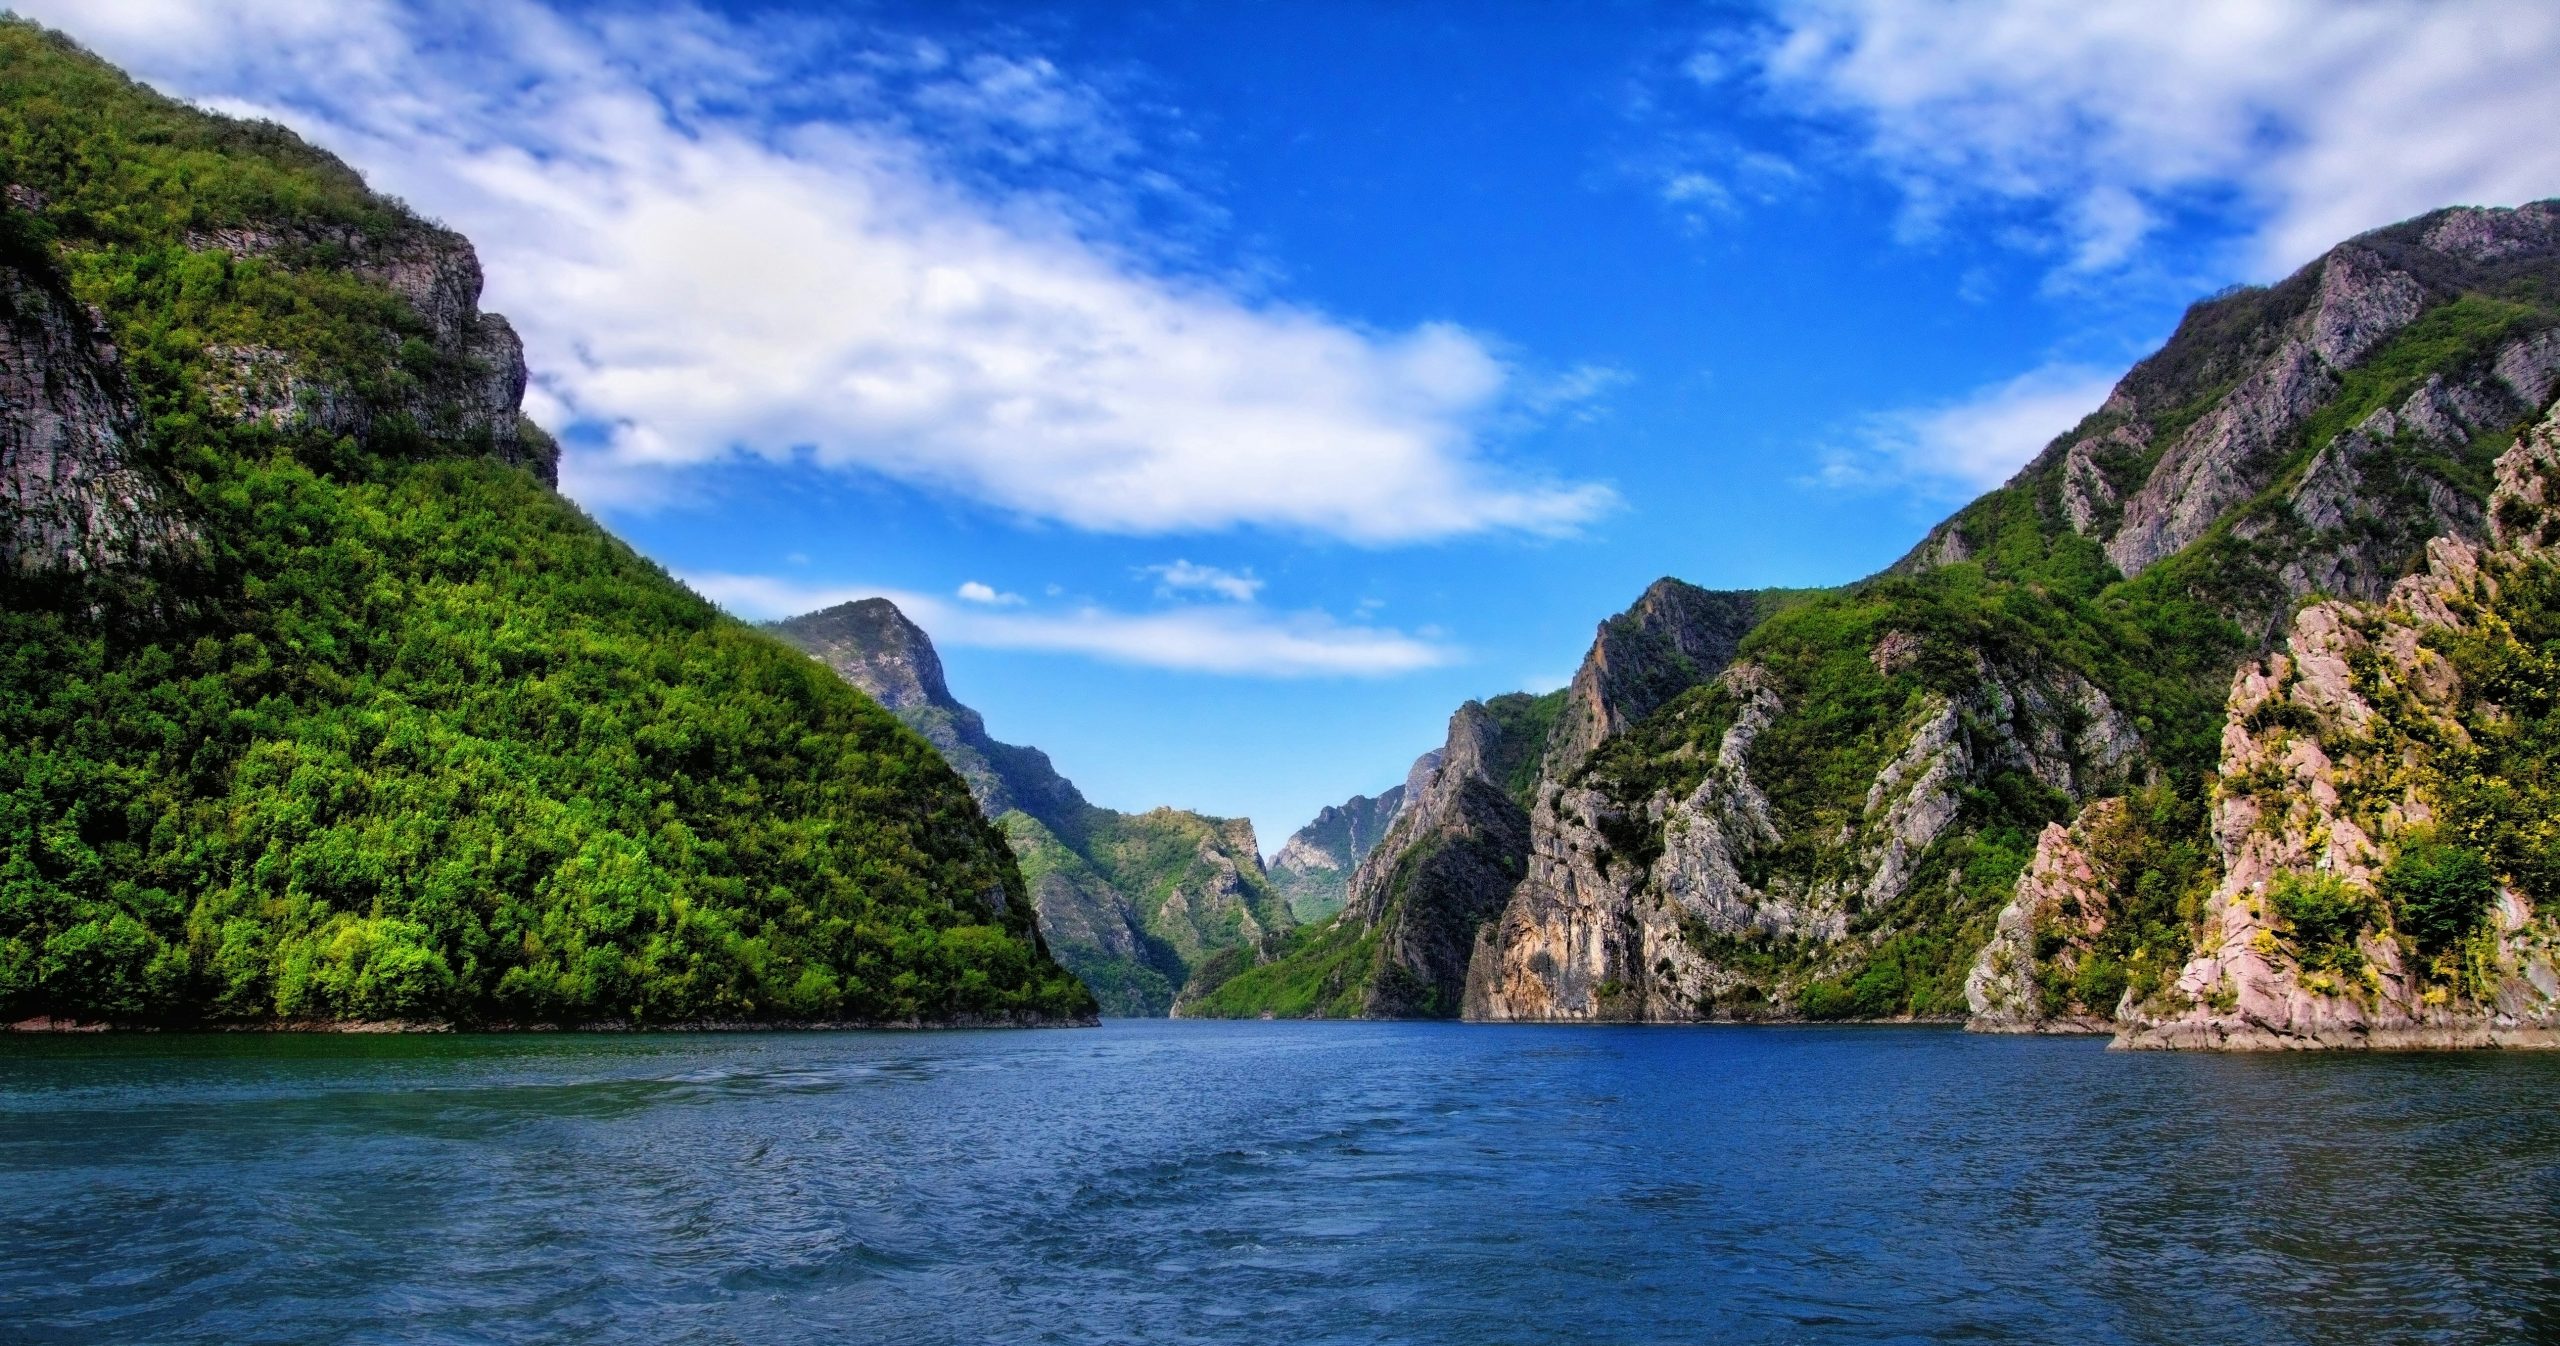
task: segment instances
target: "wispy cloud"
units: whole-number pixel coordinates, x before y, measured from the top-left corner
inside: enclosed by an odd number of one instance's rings
[[[539,412],[570,431],[563,483],[592,505],[641,507],[681,498],[688,470],[741,455],[800,457],[1083,529],[1143,535],[1257,527],[1385,544],[1493,530],[1566,532],[1613,506],[1605,485],[1551,479],[1501,462],[1493,444],[1523,393],[1523,377],[1478,334],[1443,322],[1385,332],[1175,266],[1115,202],[1170,189],[1106,94],[1032,51],[956,52],[847,21],[738,24],[693,9],[570,15],[527,0],[332,3],[34,0],[21,6],[174,93],[290,123],[478,242],[490,276],[489,303],[519,324],[537,375]],[[1029,165],[1068,175],[1071,190],[1049,190]]]
[[[987,606],[1019,606],[1027,601],[1019,594],[1000,591],[980,581],[964,581],[955,591],[958,597],[969,602]]]
[[[942,645],[1066,653],[1116,663],[1226,676],[1277,678],[1394,676],[1455,663],[1461,654],[1440,638],[1336,621],[1320,613],[1281,614],[1256,606],[1220,603],[1132,614],[1087,604],[1054,613],[953,603],[934,595],[856,585],[813,584],[763,575],[702,573],[679,576],[699,593],[744,618],[774,620],[861,598],[887,597]]]
[[[1249,572],[1240,573],[1178,559],[1170,563],[1142,568],[1140,573],[1157,579],[1160,593],[1169,595],[1184,592],[1206,592],[1240,603],[1253,602],[1266,583]]]
[[[2538,0],[2262,0],[2165,8],[2148,0],[1979,0],[1922,6],[1894,0],[1785,0],[1746,46],[1716,36],[1687,73],[1721,89],[1754,89],[1781,110],[1817,119],[1846,132],[1861,158],[1902,187],[1909,226],[1924,233],[1969,206],[2023,213],[2032,233],[2060,250],[2064,275],[2101,274],[2130,263],[2164,222],[2185,211],[2238,209],[2248,236],[2246,269],[2277,274],[2358,232],[2446,204],[2511,204],[2560,192],[2560,115],[2560,8]]]
[[[2117,375],[2079,364],[2050,364],[1944,403],[1892,411],[1867,418],[1851,431],[1848,442],[1824,454],[1814,480],[1824,485],[1847,488],[1908,487],[1933,495],[1970,495],[2000,484],[2055,438],[2102,405]]]

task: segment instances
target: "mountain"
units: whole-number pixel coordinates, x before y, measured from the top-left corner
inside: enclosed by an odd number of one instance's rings
[[[481,272],[468,242],[367,191],[355,172],[275,125],[218,118],[153,94],[58,37],[14,19],[0,26],[0,835],[0,1020],[275,1024],[382,1020],[509,1024],[748,1022],[1058,1022],[1090,1018],[1093,1000],[1042,948],[1021,871],[949,767],[881,707],[676,584],[553,493],[554,444],[518,411],[527,371],[511,327],[477,308]]]
[[[2140,845],[2141,819],[2117,799],[2093,804],[2070,829],[2052,828],[1967,983],[1979,1028],[2116,1031],[2133,1048],[2560,1045],[2560,852],[2551,845],[2560,802],[2560,558],[2560,408],[2496,459],[2488,546],[2447,535],[2428,544],[2426,569],[2399,580],[2381,602],[2318,601],[2295,614],[2282,648],[2241,668],[2228,696],[2206,863],[2179,869],[2184,896],[2199,905],[2198,934],[2185,962],[2136,989],[2107,943],[2107,930],[2139,912],[2158,847]]]
[[[1301,937],[1310,955],[1348,956],[1358,915],[1424,928],[1476,927],[1464,974],[1463,1013],[1486,1021],[1957,1017],[1986,944],[2052,946],[2032,974],[2073,989],[2056,1007],[2088,1024],[2167,994],[2194,953],[2221,938],[2205,925],[2232,677],[2287,636],[2305,601],[2382,602],[2440,539],[2476,546],[2489,536],[2493,465],[2560,387],[2560,202],[2507,210],[2449,209],[2352,239],[2275,286],[2233,290],[2193,306],[2165,347],[2130,370],[2104,405],[1999,488],[1957,513],[1886,573],[1836,591],[1660,601],[1661,585],[1601,632],[1539,754],[1530,781],[1503,777],[1520,816],[1483,806],[1416,833],[1397,864],[1374,856],[1378,898]],[[1309,997],[1285,958],[1259,975],[1274,993],[1255,1005],[1234,988],[1223,1012],[1441,1013],[1443,1003],[1367,992]],[[1464,843],[1495,857],[1464,883],[1429,887],[1432,916],[1393,915],[1439,847]],[[2071,892],[2088,884],[2134,896],[2101,921]],[[1629,638],[1664,620],[1703,623],[1690,639]]]
[[[1452,717],[1445,746],[1418,764],[1401,813],[1351,879],[1346,907],[1332,922],[1306,931],[1270,965],[1253,970],[1185,1011],[1202,1016],[1455,1017],[1463,1006],[1481,929],[1497,917],[1532,862],[1540,782],[1579,765],[1604,738],[1723,668],[1741,638],[1782,595],[1711,592],[1667,578],[1651,586],[1629,610],[1600,625],[1590,651],[1568,688],[1540,697],[1514,694],[1464,706]]]
[[[789,619],[768,628],[876,699],[936,746],[1004,834],[1022,866],[1047,944],[1115,1016],[1164,1015],[1180,995],[1260,960],[1295,924],[1288,902],[1269,882],[1250,820],[1214,818],[1168,807],[1133,815],[1091,805],[1038,749],[1003,744],[990,738],[978,713],[953,699],[928,636],[886,599],[868,599]]]
[[[1355,795],[1342,804],[1324,807],[1313,821],[1291,834],[1267,868],[1274,890],[1288,903],[1295,918],[1302,924],[1326,921],[1346,905],[1350,875],[1370,853],[1401,810],[1405,799],[1419,793],[1421,783],[1438,763],[1436,751],[1417,760],[1404,783],[1391,787],[1376,797]]]

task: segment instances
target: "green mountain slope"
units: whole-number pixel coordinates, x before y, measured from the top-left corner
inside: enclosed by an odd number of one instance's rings
[[[2547,203],[2515,211],[2444,211],[2346,243],[2283,283],[2198,304],[2162,351],[2134,368],[2104,407],[1999,489],[1960,513],[1888,575],[1789,607],[1750,633],[1722,678],[1677,697],[1544,788],[1535,858],[1472,980],[1471,1012],[1490,1018],[1949,1016],[1964,1013],[1963,979],[2047,824],[2070,819],[2083,802],[2147,783],[2169,793],[2143,816],[2198,821],[2216,762],[2231,671],[2279,635],[2295,604],[2322,593],[2374,599],[2417,563],[2427,537],[2483,533],[2491,463],[2560,381],[2560,210]],[[2177,967],[2196,932],[2168,894],[2113,937],[2137,994]],[[2185,848],[2167,835],[2143,843],[2171,882]]]
[[[886,599],[866,599],[775,623],[770,629],[875,698],[923,735],[964,778],[986,814],[1002,828],[1018,857],[1049,945],[1115,1016],[1163,1016],[1177,1001],[1261,960],[1295,922],[1287,902],[1269,884],[1249,820],[1213,818],[1172,807],[1131,814],[1092,805],[1037,749],[998,742],[989,736],[978,713],[953,698],[930,637]]]
[[[546,488],[554,449],[516,410],[525,375],[512,331],[475,307],[480,275],[467,243],[367,191],[351,171],[278,128],[217,118],[162,99],[41,29],[0,24],[0,177],[5,177],[6,416],[0,416],[0,523],[8,532],[0,600],[0,1016],[162,1023],[369,1019],[541,1022],[1057,1020],[1090,1014],[1090,997],[1044,953],[1011,855],[933,750],[875,704],[674,584]]]

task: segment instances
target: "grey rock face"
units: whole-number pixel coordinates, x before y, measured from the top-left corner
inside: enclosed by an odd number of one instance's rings
[[[1480,928],[1502,910],[1522,872],[1531,829],[1526,814],[1501,786],[1496,768],[1508,751],[1502,726],[1480,703],[1468,702],[1451,719],[1446,742],[1417,791],[1409,787],[1404,807],[1353,876],[1343,919],[1378,931],[1381,952],[1360,1013],[1373,1018],[1450,1017],[1460,1012]]]
[[[1603,623],[1572,682],[1549,748],[1549,769],[1560,777],[1571,772],[1593,749],[1687,689],[1711,679],[1730,662],[1740,641],[1762,615],[1758,596],[1747,592],[1709,591],[1667,577],[1652,584],[1627,611]]]
[[[1313,821],[1289,836],[1268,867],[1275,888],[1288,900],[1300,923],[1324,920],[1347,905],[1348,883],[1355,868],[1368,857],[1401,809],[1408,790],[1400,783],[1374,797],[1354,796],[1341,805],[1324,807]],[[1416,770],[1428,779],[1425,763],[1436,768],[1438,755],[1435,751],[1416,763]]]
[[[486,443],[492,455],[528,468],[548,484],[557,484],[557,449],[545,435],[529,433],[520,409],[528,377],[520,339],[504,317],[478,310],[484,276],[473,247],[458,234],[423,226],[381,239],[356,230],[311,223],[212,230],[189,235],[186,246],[201,251],[216,250],[290,270],[323,259],[382,286],[405,300],[426,329],[423,335],[440,357],[422,388],[397,409],[433,438]],[[280,426],[301,419],[333,433],[362,433],[378,414],[354,396],[299,368],[285,352],[241,345],[212,350],[215,368],[232,376],[208,391],[218,407]]]
[[[2200,304],[2168,346],[2125,376],[2090,427],[2061,437],[2015,479],[2045,481],[2058,522],[2098,541],[2119,572],[2131,577],[2194,544],[2279,480],[2313,416],[2346,385],[2344,380],[2431,308],[2468,289],[2495,294],[2560,271],[2560,203],[2541,202],[2513,209],[2454,209],[2352,239],[2277,286]],[[2492,368],[2467,372],[2439,391],[2432,408],[2408,408],[2357,444],[2338,441],[2294,491],[2306,533],[2284,535],[2263,518],[2239,523],[2285,588],[2262,617],[2274,638],[2297,598],[2316,590],[2373,600],[2407,569],[2424,538],[2448,528],[2477,538],[2480,511],[2415,479],[2420,467],[2399,463],[2378,480],[2364,481],[2354,461],[2412,431],[2440,446],[2508,425],[2548,403],[2560,378],[2560,334],[2544,330],[2499,350]],[[1972,551],[1959,521],[1950,521],[1898,565],[1921,570],[1965,560]],[[2408,499],[2426,499],[2427,517],[2402,517]]]
[[[91,319],[50,277],[0,263],[0,534],[9,567],[21,573],[94,570],[144,558],[186,544],[193,535],[170,511],[167,494],[155,477],[133,465],[141,418],[123,379],[118,353]]]
[[[2144,485],[2125,502],[2123,523],[2104,546],[2110,560],[2128,577],[2195,541],[2229,510],[2260,489],[2285,437],[2337,389],[2337,376],[2308,341],[2288,341],[2270,363],[2246,379],[2169,450]]]
[[[1476,954],[1467,1001],[1468,1017],[1492,1020],[1685,1020],[1768,1012],[1780,991],[1711,956],[1715,941],[1774,939],[1833,945],[1849,938],[1851,915],[1888,908],[1906,898],[1920,860],[1958,821],[1964,794],[2003,770],[2023,772],[2075,799],[2121,785],[2141,761],[2140,737],[2098,688],[2066,669],[2003,665],[1981,658],[1973,691],[1962,700],[1933,696],[1914,715],[1867,791],[1862,816],[1840,832],[1811,839],[1827,857],[1818,884],[1787,876],[1752,877],[1755,859],[1789,840],[1754,778],[1753,754],[1762,735],[1786,710],[1760,670],[1744,663],[1726,670],[1723,681],[1741,707],[1699,784],[1683,798],[1659,794],[1637,806],[1612,801],[1595,789],[1541,787],[1526,876]],[[1661,851],[1649,859],[1623,850],[1628,837],[1658,838]]]

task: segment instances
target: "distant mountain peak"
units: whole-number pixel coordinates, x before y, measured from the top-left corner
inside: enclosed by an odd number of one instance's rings
[[[948,710],[961,709],[951,695],[941,661],[928,635],[887,598],[875,597],[852,601],[776,623],[773,628],[814,655],[894,713],[930,706]]]

